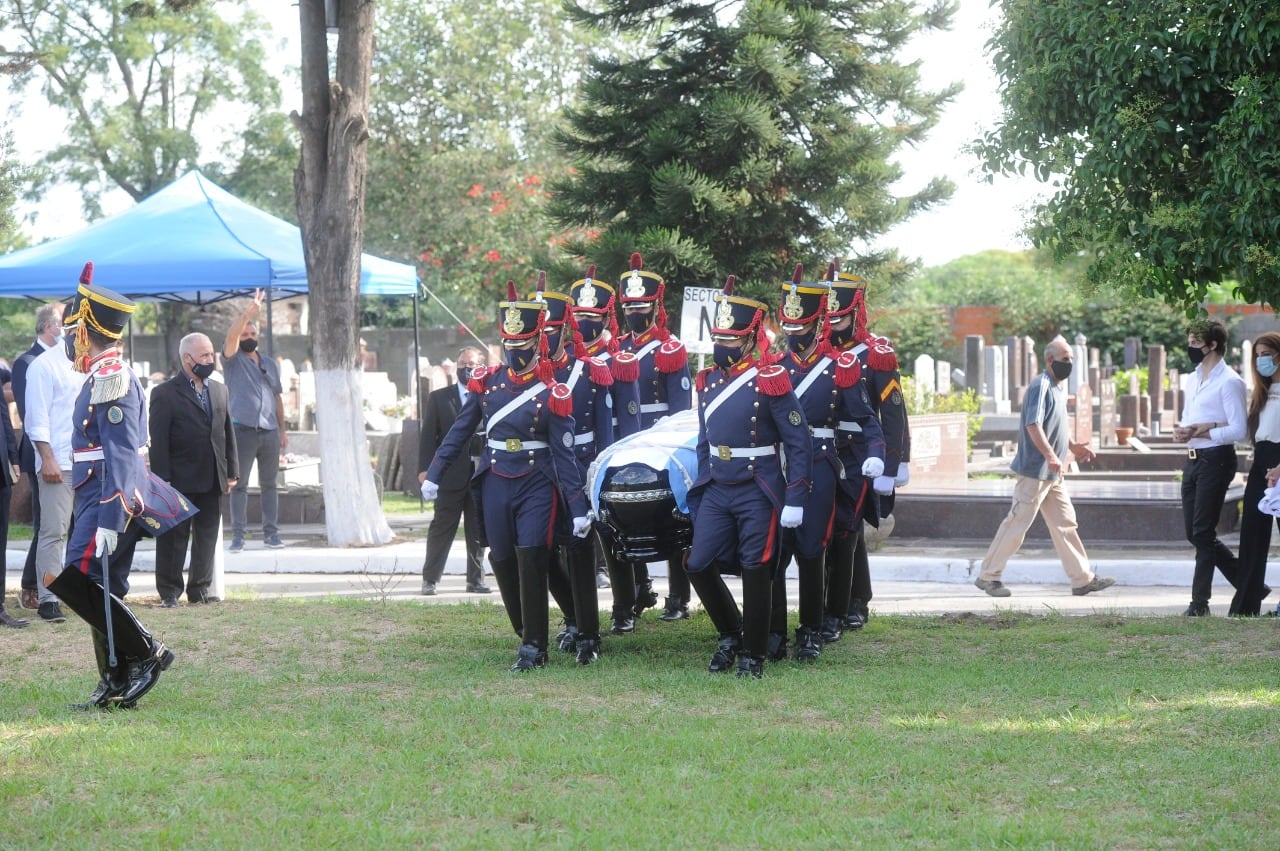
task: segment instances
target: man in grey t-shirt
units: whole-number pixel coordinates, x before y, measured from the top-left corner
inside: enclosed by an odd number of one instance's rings
[[[1114,578],[1095,576],[1089,567],[1087,554],[1079,536],[1076,514],[1062,481],[1062,471],[1071,454],[1087,463],[1095,457],[1089,445],[1071,442],[1066,419],[1067,397],[1062,383],[1072,373],[1073,353],[1065,339],[1059,335],[1046,346],[1044,353],[1046,369],[1029,382],[1023,402],[1017,452],[1011,466],[1016,476],[1012,508],[1000,526],[983,560],[980,573],[974,584],[991,596],[1006,597],[1012,593],[1000,580],[1009,559],[1020,547],[1038,511],[1044,517],[1056,551],[1071,582],[1073,595],[1080,596],[1114,585]]]
[[[264,545],[268,548],[280,548],[284,546],[278,535],[278,497],[277,482],[280,454],[286,451],[288,442],[283,413],[282,390],[278,367],[274,360],[258,351],[258,318],[264,298],[263,290],[257,290],[254,298],[228,330],[223,349],[223,374],[228,390],[228,405],[234,429],[240,475],[230,494],[232,537],[229,552],[236,553],[243,550],[246,527],[249,471],[256,461],[262,514]]]

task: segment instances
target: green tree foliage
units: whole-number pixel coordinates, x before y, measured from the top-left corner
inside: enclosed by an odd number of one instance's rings
[[[65,180],[83,188],[84,214],[91,219],[102,215],[98,200],[105,188],[121,188],[137,201],[147,197],[199,163],[209,142],[218,139],[218,109],[252,114],[278,108],[277,83],[264,69],[263,24],[241,1],[207,2],[197,0],[0,0],[5,50],[0,48],[0,60],[29,63],[29,70],[11,76],[11,91],[23,92],[34,74],[42,75],[44,98],[70,120],[65,136],[42,159],[31,188],[37,196],[52,183]]]
[[[0,254],[7,253],[21,247],[16,212],[16,205],[22,171],[21,166],[14,154],[12,133],[6,125],[0,125]]]
[[[598,42],[575,33],[556,0],[533,0],[481,3],[453,0],[424,5],[416,0],[388,0],[378,14],[371,125],[370,169],[366,229],[368,250],[418,264],[423,281],[468,323],[492,324],[494,303],[504,296],[508,277],[523,286],[553,262],[564,239],[545,217],[547,177],[566,169],[549,145],[552,130]],[[453,323],[453,319],[431,299],[423,303],[428,322]]]
[[[1087,276],[1094,285],[1123,286],[1188,309],[1205,299],[1208,285],[1234,277],[1245,301],[1280,301],[1280,115],[1275,94],[1280,90],[1280,5],[1220,0],[1189,3],[1176,0],[1060,0],[1000,0],[1004,18],[991,41],[995,67],[1003,82],[1004,117],[977,146],[990,173],[1033,170],[1041,180],[1055,179],[1058,190],[1030,224],[1031,239],[1061,260],[1083,252],[1088,259]]]
[[[916,32],[949,26],[954,4],[942,1],[923,9],[915,2],[747,0],[740,2],[695,2],[691,0],[607,0],[567,6],[574,18],[613,38],[626,34],[645,40],[636,50],[615,49],[594,55],[565,129],[556,137],[576,171],[553,185],[552,215],[563,226],[600,228],[600,236],[572,244],[569,249],[620,273],[633,249],[643,252],[646,264],[677,285],[716,285],[732,272],[746,288],[773,301],[780,276],[788,276],[795,261],[820,270],[834,256],[847,255],[914,214],[950,197],[952,185],[936,178],[918,193],[902,197],[893,192],[902,170],[890,159],[899,146],[922,140],[958,87],[932,92],[921,88],[917,66],[898,59],[902,47]],[[884,263],[900,264],[895,255],[868,254],[856,265],[879,281]]]

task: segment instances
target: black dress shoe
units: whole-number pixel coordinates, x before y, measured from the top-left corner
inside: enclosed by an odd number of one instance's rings
[[[795,657],[797,661],[814,661],[820,656],[822,645],[819,633],[808,627],[802,626],[797,628],[795,635],[796,644]]]
[[[737,667],[736,676],[739,678],[762,679],[764,668],[764,660],[744,656],[740,656],[737,661]]]
[[[577,641],[575,650],[576,654],[576,661],[581,665],[589,665],[596,661],[598,657],[600,643],[597,638],[586,638],[580,636]]]
[[[869,611],[864,602],[858,599],[851,599],[849,609],[844,624],[845,629],[855,630],[860,629],[866,624],[869,617]]]
[[[421,588],[420,594],[424,596],[432,596],[436,595],[436,582],[423,581]]]
[[[1209,616],[1210,612],[1208,604],[1192,602],[1182,614],[1187,617],[1204,617]]]
[[[128,688],[129,682],[123,672],[109,672],[100,679],[95,689],[84,703],[71,704],[70,708],[75,711],[91,711],[99,709],[111,709],[123,695]]]
[[[636,585],[636,601],[633,608],[634,615],[638,617],[647,609],[656,606],[658,599],[650,581]]]
[[[768,638],[767,645],[766,658],[772,661],[780,661],[785,659],[787,655],[788,642],[786,634],[770,632]]]
[[[10,615],[2,608],[0,608],[0,626],[16,629],[24,628],[28,626],[28,621],[24,619],[16,618]]]
[[[716,673],[727,672],[734,665],[741,642],[739,636],[722,636],[719,641],[718,647],[714,654],[708,667],[709,672]]]
[[[687,602],[681,598],[669,596],[665,598],[664,611],[658,616],[659,620],[670,622],[688,619],[690,615]]]
[[[820,638],[823,643],[833,643],[839,641],[843,633],[843,620],[836,616],[827,615],[823,617],[820,633]]]
[[[160,674],[171,665],[175,658],[173,652],[156,641],[153,645],[153,655],[144,660],[130,660],[128,667],[128,685],[123,693],[111,699],[124,708],[133,708],[139,699],[152,689],[158,681]]]
[[[510,669],[513,672],[521,673],[545,667],[547,660],[547,653],[534,645],[522,644],[518,651],[517,660]]]
[[[612,618],[610,632],[616,635],[630,634],[635,632],[635,619],[629,615],[624,615],[614,614]]]
[[[493,590],[482,582],[480,583],[466,585],[466,593],[483,594],[491,594]]]
[[[175,608],[178,606],[178,602],[175,598],[163,597],[161,599],[161,608]],[[197,600],[191,600],[189,597],[189,602],[194,603],[199,601]]]
[[[565,653],[573,653],[576,647],[578,634],[576,626],[570,625],[566,625],[556,636],[556,643],[559,650]]]

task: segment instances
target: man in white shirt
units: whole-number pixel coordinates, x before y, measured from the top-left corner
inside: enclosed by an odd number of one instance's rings
[[[72,484],[72,453],[73,409],[87,375],[76,371],[63,346],[54,346],[44,351],[31,362],[26,379],[24,428],[35,449],[34,467],[39,479],[40,518],[36,549],[36,575],[43,578],[46,573],[56,575],[62,571],[74,500]],[[41,581],[37,586],[39,603],[37,611],[41,618],[52,623],[65,621],[56,596]]]
[[[1223,361],[1228,337],[1225,326],[1216,319],[1196,322],[1188,329],[1187,353],[1195,367],[1184,387],[1185,400],[1181,418],[1173,433],[1174,440],[1187,443],[1188,458],[1183,473],[1181,492],[1186,537],[1195,547],[1196,553],[1190,605],[1183,614],[1190,617],[1207,616],[1215,566],[1232,585],[1237,585],[1238,558],[1217,536],[1216,531],[1228,487],[1238,471],[1235,443],[1245,439],[1247,432],[1246,386],[1243,379]]]

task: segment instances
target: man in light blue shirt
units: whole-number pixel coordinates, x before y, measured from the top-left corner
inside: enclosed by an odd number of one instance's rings
[[[1017,452],[1011,466],[1016,476],[1012,507],[999,528],[983,560],[981,571],[974,584],[991,596],[1006,597],[1012,593],[1000,580],[1009,559],[1020,547],[1038,511],[1043,516],[1059,558],[1071,582],[1073,595],[1082,596],[1114,585],[1114,578],[1096,576],[1090,569],[1087,554],[1079,535],[1076,514],[1062,479],[1063,467],[1069,463],[1071,454],[1087,463],[1095,457],[1089,445],[1071,442],[1067,420],[1067,394],[1063,384],[1073,369],[1072,349],[1061,335],[1047,345],[1044,352],[1046,369],[1029,382],[1023,401]]]

